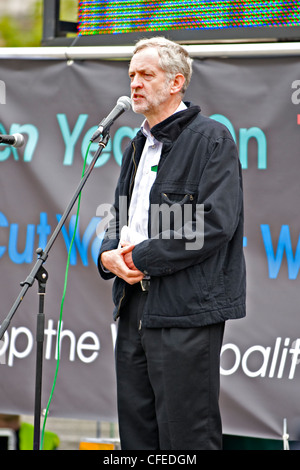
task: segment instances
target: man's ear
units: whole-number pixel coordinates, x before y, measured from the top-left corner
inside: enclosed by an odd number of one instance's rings
[[[184,84],[185,80],[184,76],[182,74],[178,73],[179,74],[176,74],[173,80],[173,83],[170,89],[171,94],[175,94],[179,92],[182,88]]]

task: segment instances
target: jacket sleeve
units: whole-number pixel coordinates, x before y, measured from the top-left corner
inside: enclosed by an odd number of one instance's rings
[[[216,252],[233,237],[238,224],[241,220],[243,209],[243,199],[241,169],[236,146],[231,137],[224,136],[216,140],[199,181],[197,206],[200,211],[199,216],[203,220],[203,224],[199,223],[199,227],[197,231],[197,221],[194,217],[193,224],[195,232],[195,239],[193,244],[190,237],[183,236],[179,238],[170,236],[166,239],[159,237],[146,240],[137,245],[133,251],[133,261],[136,267],[146,274],[153,276],[159,276],[168,275],[192,265],[200,263]]]
[[[115,193],[115,201],[114,205],[110,209],[110,219],[109,224],[104,234],[103,240],[100,249],[98,257],[98,270],[101,277],[106,280],[114,278],[115,276],[114,274],[104,268],[101,262],[101,254],[105,251],[109,251],[117,248],[119,243],[119,195],[119,185],[118,183]]]

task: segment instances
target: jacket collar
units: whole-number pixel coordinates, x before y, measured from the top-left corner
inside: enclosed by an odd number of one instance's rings
[[[151,128],[151,132],[154,137],[159,141],[165,143],[169,143],[175,141],[182,131],[200,112],[200,107],[193,104],[189,102],[185,102],[187,109],[177,112],[161,122]]]

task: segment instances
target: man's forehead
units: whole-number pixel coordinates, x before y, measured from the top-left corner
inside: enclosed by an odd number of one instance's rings
[[[149,68],[151,66],[160,68],[159,63],[159,55],[156,48],[150,47],[149,48],[145,48],[135,53],[130,62],[130,68],[134,68],[145,67]]]

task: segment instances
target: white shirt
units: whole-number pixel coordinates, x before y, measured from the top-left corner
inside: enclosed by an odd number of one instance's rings
[[[130,242],[136,244],[148,238],[148,227],[149,199],[152,186],[156,178],[157,169],[160,159],[162,147],[162,143],[155,139],[150,130],[147,120],[145,120],[141,126],[141,130],[145,136],[146,140],[137,170],[129,211],[129,226],[124,226],[121,232],[121,240],[125,240]],[[186,109],[186,106],[182,101],[175,112],[176,112]]]

